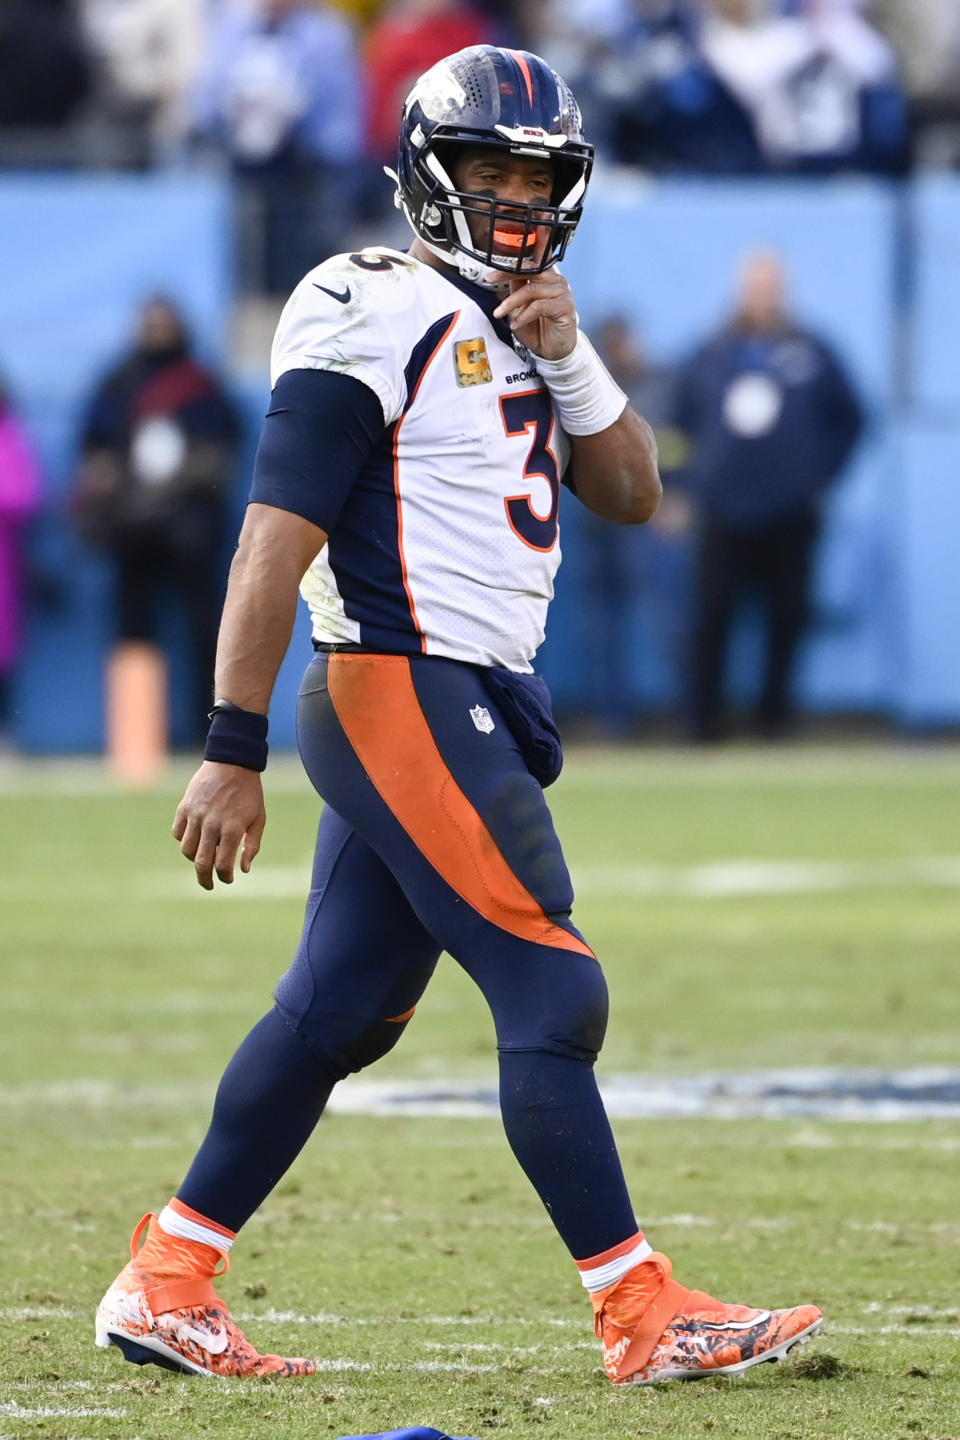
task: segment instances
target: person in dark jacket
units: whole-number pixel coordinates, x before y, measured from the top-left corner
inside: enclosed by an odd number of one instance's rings
[[[57,129],[69,124],[90,90],[91,68],[76,18],[66,0],[5,0],[0,7],[0,131],[15,133],[20,130]]]
[[[228,540],[228,501],[240,431],[238,415],[220,380],[194,358],[185,318],[171,301],[160,295],[146,302],[140,311],[136,344],[99,383],[84,422],[81,444],[82,457],[74,498],[80,528],[89,542],[104,550],[113,561],[118,644],[156,645],[161,605],[173,594],[186,611],[194,653],[194,689],[191,712],[191,740],[200,738],[210,709],[218,611],[224,588],[223,559]]]
[[[819,532],[822,497],[845,467],[861,433],[864,419],[859,401],[837,357],[822,340],[799,324],[788,311],[784,269],[776,254],[753,254],[743,266],[736,312],[731,322],[699,349],[678,374],[674,418],[691,445],[688,478],[699,516],[692,692],[693,737],[706,741],[723,737],[724,682],[729,638],[736,607],[749,591],[757,594],[764,605],[767,629],[766,663],[757,705],[757,728],[768,738],[780,738],[791,726],[791,675],[806,617],[811,561]]]
[[[683,457],[682,438],[670,423],[674,373],[650,353],[640,333],[624,314],[613,312],[594,322],[595,346],[611,375],[654,430],[665,493],[657,513],[644,527],[611,526],[586,511],[578,515],[582,593],[578,608],[583,637],[582,650],[589,683],[592,732],[599,740],[620,741],[631,738],[662,702],[651,674],[672,698],[683,688],[683,661],[689,629],[689,505],[680,487],[670,483]]]

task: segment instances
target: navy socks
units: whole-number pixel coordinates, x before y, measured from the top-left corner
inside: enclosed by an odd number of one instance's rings
[[[341,1077],[328,1070],[274,1008],[253,1028],[230,1061],[218,1089],[210,1128],[176,1197],[195,1212],[237,1232],[266,1198],[296,1158],[318,1122],[334,1084]]]
[[[500,1053],[500,1094],[503,1123],[510,1146],[575,1260],[584,1259],[618,1245],[637,1228],[610,1125],[589,1063],[542,1050],[506,1051]],[[176,1198],[191,1209],[234,1232],[241,1228],[287,1171],[313,1131],[339,1075],[325,1065],[274,1009],[253,1028],[230,1062],[220,1084],[209,1130]]]
[[[637,1226],[611,1128],[596,1083],[591,1063],[541,1050],[500,1052],[500,1103],[505,1132],[515,1156],[538,1193],[560,1235],[574,1259],[589,1258],[620,1244],[636,1232]]]

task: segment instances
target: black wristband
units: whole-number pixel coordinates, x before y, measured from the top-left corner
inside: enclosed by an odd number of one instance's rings
[[[256,771],[262,772],[267,765],[268,746],[267,742],[268,716],[237,707],[228,702],[217,702],[210,716],[210,723],[203,758],[210,761],[231,764]]]

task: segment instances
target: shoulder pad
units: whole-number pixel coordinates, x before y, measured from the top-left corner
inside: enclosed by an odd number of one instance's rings
[[[411,302],[410,282],[417,264],[401,253],[384,248],[373,248],[332,257],[310,271],[298,285],[281,315],[271,355],[271,385],[286,371],[297,368],[321,368],[354,375],[379,396],[388,425],[402,411],[405,393],[402,325],[397,322]]]

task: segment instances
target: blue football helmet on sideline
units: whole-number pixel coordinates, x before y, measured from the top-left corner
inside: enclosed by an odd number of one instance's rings
[[[418,237],[440,258],[457,266],[466,279],[491,285],[500,279],[488,272],[538,273],[559,262],[578,224],[593,162],[594,148],[582,138],[580,109],[566,82],[541,58],[528,52],[480,45],[463,49],[437,63],[416,82],[405,103],[399,139],[396,200]],[[451,169],[461,146],[500,147],[512,154],[550,160],[554,178],[551,200],[525,205],[493,202],[456,189]],[[485,245],[475,243],[468,224],[469,213],[488,219]],[[511,233],[510,254],[496,253],[494,232],[505,225]],[[545,247],[535,242],[547,231]]]

